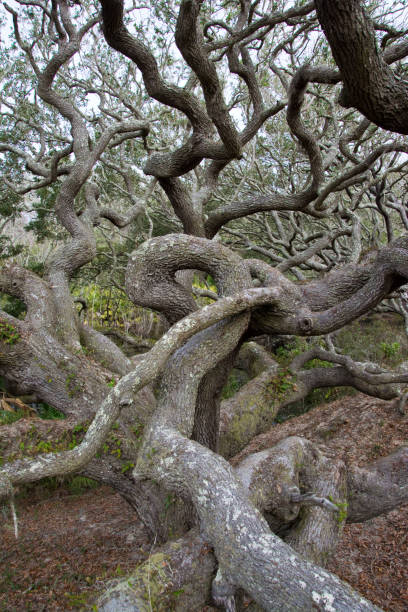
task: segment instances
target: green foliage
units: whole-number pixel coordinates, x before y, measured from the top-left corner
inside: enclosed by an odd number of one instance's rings
[[[192,284],[193,288],[209,290],[216,294],[218,293],[217,287],[215,284],[214,280],[210,274],[206,276],[205,280],[202,280],[198,275],[194,275]],[[204,306],[212,303],[215,301],[211,297],[201,296],[194,297],[195,298],[199,306]]]
[[[136,465],[132,462],[128,461],[124,463],[121,469],[121,472],[124,473],[125,473],[130,470],[134,468],[135,466]]]
[[[350,355],[354,360],[363,362],[370,361],[378,363],[385,367],[392,368],[397,366],[408,352],[408,338],[405,332],[404,325],[401,317],[397,315],[372,314],[361,318],[348,325],[336,333],[336,345],[346,354]]]
[[[236,370],[233,370],[230,374],[227,382],[222,391],[221,397],[223,400],[231,398],[244,384],[242,380],[239,376]]]
[[[346,395],[355,394],[354,390],[348,387],[318,388],[313,390],[304,398],[288,405],[282,410],[276,420],[276,422],[282,422],[290,418],[307,412],[314,407],[320,404],[336,400]],[[296,356],[308,350],[310,346],[305,338],[291,338],[288,338],[288,344],[278,347],[273,355],[276,360],[283,368],[287,367]],[[304,369],[323,368],[329,368],[334,364],[318,359],[312,359],[304,365]],[[289,382],[283,376],[281,384],[277,383],[276,391],[279,397],[283,397]]]
[[[275,352],[275,356],[281,360],[287,360],[292,353],[293,352],[283,346],[279,346],[276,350]]]
[[[298,337],[288,337],[287,344],[282,345],[277,348],[274,353],[273,356],[278,363],[282,366],[288,366],[293,359],[298,355],[309,349],[306,339]]]
[[[88,428],[88,423],[81,423],[75,426],[72,430],[68,430],[62,433],[61,437],[52,439],[48,436],[42,437],[37,430],[34,421],[31,428],[27,433],[23,435],[22,439],[19,445],[19,451],[8,455],[6,461],[12,461],[17,459],[34,457],[39,454],[50,453],[56,453],[75,448],[82,440]]]
[[[37,275],[42,276],[44,272],[45,266],[43,262],[37,260],[31,256],[28,261],[26,267]]]
[[[36,193],[38,198],[32,204],[36,214],[25,226],[25,231],[33,231],[36,236],[38,242],[42,242],[47,239],[53,239],[64,236],[60,226],[56,224],[54,217],[55,204],[57,196],[61,187],[60,181],[56,181],[55,183],[47,187],[38,189]]]
[[[306,369],[322,368],[326,368],[333,367],[333,364],[327,361],[319,359],[313,359],[306,363],[304,367]]]
[[[96,481],[90,478],[78,475],[71,475],[67,476],[45,477],[40,482],[30,483],[20,485],[17,497],[19,499],[34,498],[32,497],[46,498],[54,494],[55,491],[60,490],[64,490],[71,495],[80,495],[90,490],[98,488],[101,485]]]
[[[364,317],[346,326],[336,333],[335,342],[343,354],[350,355],[355,361],[371,361],[379,363],[385,367],[396,367],[408,350],[408,340],[400,317],[391,315],[384,316],[375,314]],[[310,392],[306,398],[288,405],[279,415],[279,421],[301,414],[322,403],[334,401],[348,395],[352,395],[356,393],[355,389],[349,387],[318,388]],[[303,338],[288,338],[288,344],[277,348],[273,356],[283,367],[287,366],[295,356],[310,348],[310,344]],[[331,363],[317,359],[313,359],[304,365],[305,369],[333,367]]]
[[[113,286],[103,287],[95,283],[88,283],[74,288],[73,293],[74,297],[82,297],[86,302],[88,307],[84,319],[86,323],[96,328],[101,328],[112,325],[121,328],[135,316],[135,307],[125,295],[122,291]]]
[[[387,343],[389,342],[381,342],[380,346],[386,359],[391,359],[396,356],[399,352],[401,347],[399,343],[397,342]]]
[[[22,252],[24,247],[20,244],[15,244],[6,236],[0,236],[0,259],[5,259],[16,256]]]
[[[35,409],[37,413],[40,418],[49,420],[58,419],[64,419],[66,416],[55,408],[43,402],[35,404]],[[0,425],[11,424],[23,418],[27,418],[27,414],[22,408],[18,408],[12,411],[4,410],[0,410]],[[0,389],[4,392],[6,391],[5,386],[1,384],[1,376],[0,379]]]
[[[13,317],[23,319],[26,312],[26,308],[24,303],[16,297],[10,295],[4,294],[0,294],[0,309]]]
[[[0,217],[13,217],[23,201],[23,197],[9,189],[7,189],[1,194],[0,203]]]
[[[11,412],[12,411],[4,410],[0,410],[0,425],[8,425],[13,423],[25,417],[26,415],[24,411],[20,409],[15,410]]]
[[[36,404],[36,410],[39,417],[43,419],[64,419],[65,415],[60,411],[44,402]],[[75,427],[74,430],[75,432]]]
[[[88,594],[86,593],[82,594],[72,593],[65,592],[64,595],[70,608],[78,609],[80,610],[84,610],[87,604]]]
[[[140,440],[143,434],[144,428],[143,424],[139,423],[135,425],[131,428],[131,429],[133,433],[137,440]]]
[[[122,443],[122,439],[112,432],[111,431],[104,443],[99,451],[98,450],[97,456],[100,457],[104,455],[111,455],[116,457],[119,459],[123,456]],[[122,473],[126,473],[129,470],[134,467],[133,463],[129,461],[124,461],[121,469]],[[136,446],[140,443],[138,439]],[[112,428],[115,430],[116,428]]]
[[[268,385],[271,395],[279,401],[283,400],[288,391],[292,392],[296,390],[296,377],[292,375],[290,371],[285,369],[281,369],[271,381]]]
[[[79,495],[89,490],[94,489],[100,486],[98,482],[90,478],[78,475],[68,478],[65,483],[69,491],[74,495]]]
[[[81,389],[81,385],[77,380],[77,374],[74,372],[72,372],[67,375],[65,382],[65,387],[70,398],[74,397],[80,393]]]
[[[348,503],[346,502],[336,502],[330,494],[328,498],[331,502],[337,506],[338,510],[337,519],[336,519],[339,524],[340,524],[344,523],[347,517]]]
[[[36,450],[40,453],[47,453],[52,452],[53,448],[51,441],[47,441],[41,440],[37,443]]]
[[[20,335],[17,329],[12,325],[3,320],[0,319],[0,340],[6,344],[13,345],[17,343],[20,339]]]

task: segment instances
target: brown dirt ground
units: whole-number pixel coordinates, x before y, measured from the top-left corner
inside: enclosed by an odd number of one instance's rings
[[[149,554],[148,537],[142,525],[126,502],[117,494],[107,487],[101,487],[79,495],[71,495],[64,490],[45,499],[34,501],[23,499],[17,501],[20,538],[15,539],[12,521],[9,512],[5,521],[3,516],[0,530],[2,541],[0,556],[0,612],[50,612],[82,608],[87,594],[108,578],[121,576],[128,572]]]
[[[0,554],[0,612],[43,611],[50,612],[82,608],[86,593],[102,587],[107,578],[123,575],[149,554],[150,546],[146,532],[125,501],[107,487],[101,487],[79,495],[70,495],[66,489],[59,490],[46,498],[40,496],[18,499],[20,537],[16,542],[8,508],[3,506],[0,527],[2,542]],[[290,420],[257,437],[240,456],[272,445],[288,435],[301,435],[341,453],[346,461],[363,465],[391,452],[408,441],[408,407],[406,416],[400,415],[393,404],[359,395],[318,407],[309,413]],[[386,611],[393,612],[408,612],[408,505],[365,523],[346,526],[343,539],[329,568]]]

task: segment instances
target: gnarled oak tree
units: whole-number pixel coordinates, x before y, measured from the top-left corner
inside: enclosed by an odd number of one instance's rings
[[[0,428],[3,462],[0,473],[0,494],[10,496],[17,484],[79,471],[113,487],[126,498],[160,543],[177,530],[181,539],[164,545],[172,575],[163,570],[158,609],[197,609],[209,601],[234,611],[236,590],[244,589],[263,610],[372,611],[375,607],[323,568],[339,541],[344,521],[365,521],[408,500],[408,446],[364,468],[352,468],[301,437],[290,437],[266,451],[251,455],[234,468],[227,462],[257,434],[271,425],[280,408],[319,387],[350,386],[384,400],[400,397],[408,381],[407,371],[390,372],[370,363],[358,363],[336,351],[329,335],[389,298],[403,310],[401,289],[408,281],[408,219],[405,175],[408,125],[404,7],[397,2],[382,7],[357,0],[278,1],[274,2],[181,0],[147,5],[133,1],[17,0],[4,5],[4,27],[15,39],[2,63],[0,158],[3,174],[0,292],[24,303],[24,319],[0,310],[0,373],[15,393],[30,393],[64,413],[65,421],[36,421],[30,437],[49,440],[48,453],[23,453],[26,426],[20,422]],[[103,260],[113,282],[138,307],[150,308],[164,316],[168,330],[149,350],[134,358],[79,316],[71,283],[98,260],[103,235]],[[25,214],[49,247],[41,271],[27,265],[12,242],[11,221]],[[255,339],[264,336],[326,337],[326,348],[313,344],[283,369]],[[99,602],[100,609],[145,610],[143,568],[131,588],[114,591]],[[238,362],[250,373],[249,380],[231,399],[220,401],[231,367]],[[131,253],[116,250],[114,239],[122,230],[135,246]],[[193,274],[211,278],[216,288],[192,287]],[[306,368],[312,359],[327,361],[330,367]],[[171,601],[172,591],[184,592],[178,602]]]

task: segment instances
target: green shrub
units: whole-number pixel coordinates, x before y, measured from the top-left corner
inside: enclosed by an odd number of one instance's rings
[[[8,425],[13,423],[25,417],[26,416],[23,410],[17,409],[19,410],[11,411],[13,412],[6,410],[0,410],[0,425]]]
[[[38,415],[43,419],[64,419],[66,415],[46,403],[42,402],[36,405],[36,410]]]
[[[0,294],[0,309],[12,316],[16,318],[23,319],[26,312],[26,308],[24,303],[19,299],[9,295],[5,294]]]
[[[239,390],[249,379],[246,373],[240,370],[233,369],[230,374],[226,384],[222,390],[221,399],[224,400],[228,399],[235,395]]]
[[[98,482],[90,478],[78,475],[66,479],[66,484],[68,489],[71,493],[75,495],[79,495],[91,489],[96,488],[100,486]]]
[[[335,334],[335,343],[342,351],[353,359],[360,362],[372,361],[389,368],[396,367],[403,359],[403,355],[408,353],[408,337],[405,332],[403,320],[399,315],[384,315],[375,313],[361,318],[346,326]]]
[[[399,343],[397,342],[389,343],[385,342],[381,342],[380,347],[383,352],[385,358],[387,359],[391,359],[397,355],[401,348]]]
[[[20,340],[20,335],[17,329],[12,325],[3,320],[0,319],[0,341],[1,341],[7,344],[12,345],[16,344]]]

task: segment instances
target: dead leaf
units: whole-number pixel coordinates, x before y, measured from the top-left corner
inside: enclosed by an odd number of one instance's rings
[[[30,406],[26,404],[19,398],[14,398],[8,397],[4,400],[8,402],[8,403],[13,404],[19,408],[21,410],[28,414],[36,414],[36,411]]]
[[[10,412],[15,412],[3,397],[0,401],[1,407],[2,410]]]

